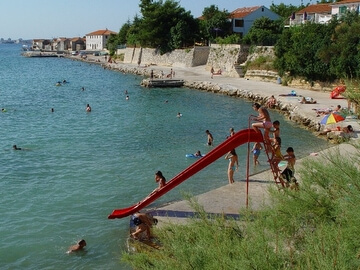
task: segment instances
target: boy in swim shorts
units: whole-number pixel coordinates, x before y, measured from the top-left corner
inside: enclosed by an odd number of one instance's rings
[[[254,145],[252,150],[253,154],[253,159],[254,165],[259,165],[258,157],[259,157],[262,147],[260,143],[258,142],[257,141]]]
[[[296,160],[295,153],[294,155],[294,150],[292,147],[288,147],[286,151],[288,153],[283,157],[287,162],[287,166],[281,174],[282,177],[286,180],[288,185],[293,182],[296,183],[296,180],[294,176],[295,172],[295,168],[294,167]]]

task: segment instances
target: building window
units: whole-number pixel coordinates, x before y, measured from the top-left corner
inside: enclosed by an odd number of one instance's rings
[[[346,13],[347,7],[345,6],[341,6],[339,9],[339,13],[342,14]]]
[[[235,27],[244,27],[244,20],[243,19],[237,20],[235,18]]]

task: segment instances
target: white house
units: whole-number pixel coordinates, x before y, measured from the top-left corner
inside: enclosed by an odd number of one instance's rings
[[[239,8],[235,10],[230,13],[230,17],[232,21],[232,29],[234,33],[239,33],[241,37],[247,34],[256,19],[263,17],[269,18],[271,20],[276,20],[280,18],[280,16],[273,12],[269,9],[263,6],[256,6],[252,7],[249,7]]]
[[[324,24],[329,22],[331,20],[332,16],[332,9],[330,5],[331,4],[325,3],[324,4],[320,4],[310,5],[302,9],[295,13],[295,11],[291,16],[289,22],[290,27],[291,26],[298,25],[308,22]]]
[[[360,0],[344,0],[342,1],[330,4],[332,9],[331,12],[331,14],[338,17],[344,14],[348,11],[355,11],[359,12]]]
[[[111,34],[117,34],[116,32],[106,29],[104,30],[99,30],[86,34],[86,50],[103,50],[107,47],[106,46],[107,41]]]
[[[344,0],[339,2],[310,5],[301,10],[297,12],[292,14],[292,15],[289,19],[289,26],[298,25],[308,22],[324,24],[327,23],[334,17],[340,17],[348,11],[355,11],[359,13],[360,7],[360,0]]]

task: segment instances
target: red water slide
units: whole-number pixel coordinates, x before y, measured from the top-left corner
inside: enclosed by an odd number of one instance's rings
[[[137,212],[150,204],[154,201],[162,196],[174,188],[178,185],[209,165],[233,149],[243,144],[250,142],[263,142],[263,137],[261,132],[256,132],[252,129],[245,129],[240,131],[239,131],[216,147],[211,151],[188,167],[173,178],[162,188],[156,192],[150,195],[141,201],[134,205],[127,208],[119,209],[114,210],[108,217],[109,219],[122,218],[128,216]]]

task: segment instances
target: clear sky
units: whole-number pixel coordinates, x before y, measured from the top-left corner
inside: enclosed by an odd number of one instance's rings
[[[128,20],[132,21],[136,14],[141,15],[139,9],[139,1],[135,0],[62,0],[58,1],[54,0],[0,0],[0,38],[9,39],[7,38],[16,39],[20,38],[27,39],[66,37],[71,37],[84,36],[89,33],[98,30],[107,28],[113,31],[118,32],[122,25]],[[195,17],[201,16],[203,9],[213,4],[217,6],[221,10],[225,9],[230,12],[241,7],[248,7],[262,5],[269,7],[272,3],[277,4],[283,3],[297,6],[301,5],[302,0],[178,0],[181,6],[191,13]],[[303,0],[304,5],[312,1],[310,0]]]

